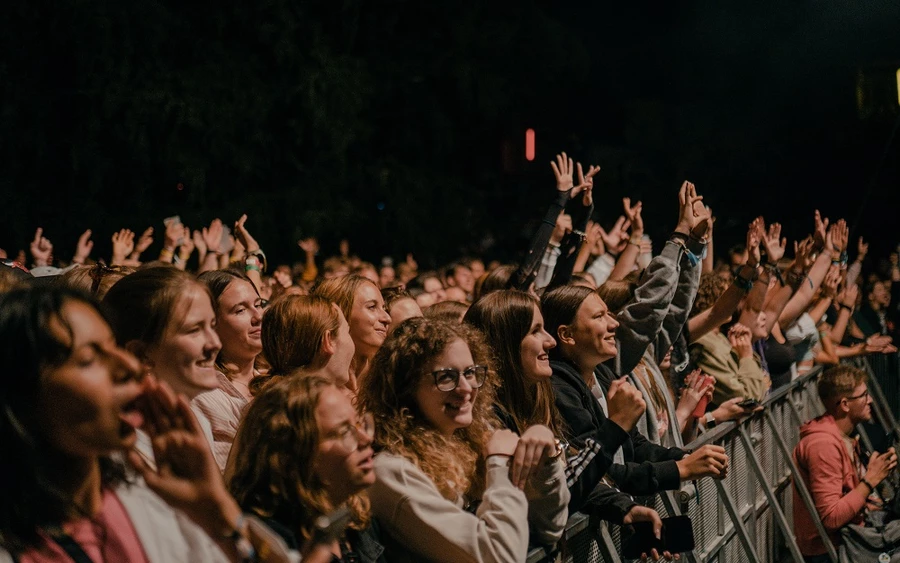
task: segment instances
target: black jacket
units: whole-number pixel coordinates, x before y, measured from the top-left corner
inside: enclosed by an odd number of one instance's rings
[[[686,452],[678,448],[667,448],[651,443],[634,428],[629,434],[605,416],[597,400],[585,383],[576,367],[567,360],[551,361],[553,372],[551,380],[554,388],[556,405],[567,427],[569,441],[581,448],[590,440],[599,444],[604,459],[610,459],[610,464],[605,470],[623,492],[636,495],[651,495],[663,490],[674,490],[680,488],[680,477],[676,462],[685,456]],[[607,366],[600,364],[595,370],[595,374],[605,394],[615,376]],[[573,502],[577,499],[584,499],[603,476],[603,472],[588,487],[586,482],[579,491],[570,486]],[[621,445],[626,463],[622,465],[611,463],[612,457]],[[601,465],[598,461],[594,470],[599,470]]]

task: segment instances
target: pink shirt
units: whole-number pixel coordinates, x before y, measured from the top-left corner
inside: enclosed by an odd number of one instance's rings
[[[136,563],[149,563],[135,530],[123,506],[114,492],[104,488],[101,510],[94,520],[83,518],[63,525],[63,529],[94,562],[117,563],[121,562]],[[73,561],[59,545],[47,534],[41,531],[43,542],[40,546],[26,550],[19,559],[21,563],[69,563]]]

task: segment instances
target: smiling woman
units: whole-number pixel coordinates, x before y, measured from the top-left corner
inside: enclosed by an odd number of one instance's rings
[[[315,295],[321,296],[337,304],[349,323],[350,335],[355,346],[355,353],[351,367],[348,388],[355,392],[359,385],[358,380],[366,375],[374,355],[384,342],[392,320],[385,308],[381,293],[376,284],[367,278],[357,275],[348,275],[323,281],[314,291]]]
[[[202,273],[198,279],[207,286],[214,297],[216,308],[216,331],[223,345],[216,359],[218,385],[216,389],[202,393],[193,399],[192,404],[204,414],[210,422],[213,438],[213,452],[220,469],[224,470],[243,409],[251,398],[250,385],[257,373],[255,366],[256,360],[262,350],[261,325],[263,315],[261,299],[254,285],[246,275],[237,270],[216,270]]]
[[[488,349],[479,333],[470,327],[415,317],[399,325],[376,354],[369,375],[362,380],[358,398],[361,411],[373,414],[380,433],[375,437],[380,452],[375,459],[376,482],[371,491],[373,512],[381,525],[395,541],[396,553],[390,553],[390,561],[524,561],[527,551],[529,534],[527,496],[510,481],[510,461],[520,438],[508,430],[493,430],[500,425],[492,412],[496,385]],[[475,515],[465,508],[483,500]]]
[[[122,279],[113,286],[102,302],[110,315],[113,331],[119,344],[137,356],[144,372],[150,374],[167,383],[177,392],[191,399],[206,391],[218,388],[218,381],[215,360],[222,346],[216,330],[216,315],[210,290],[190,274],[170,266],[159,266],[140,270]],[[137,449],[152,459],[152,449],[145,434],[140,433]],[[211,444],[213,440],[209,421],[198,409],[194,410]]]

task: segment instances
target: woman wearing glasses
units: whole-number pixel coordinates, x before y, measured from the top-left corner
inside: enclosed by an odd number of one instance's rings
[[[256,369],[256,360],[262,350],[261,332],[262,312],[262,300],[252,282],[244,273],[234,270],[216,270],[202,273],[198,279],[208,287],[214,299],[216,318],[215,330],[220,339],[222,346],[216,359],[218,388],[199,395],[192,402],[210,421],[213,437],[213,451],[219,468],[223,471],[244,408],[251,398],[249,386],[258,373]]]
[[[330,552],[333,561],[371,563],[385,561],[376,530],[370,526],[369,504],[364,492],[375,480],[372,443],[375,430],[371,415],[358,417],[345,390],[336,386],[329,378],[313,373],[298,373],[288,377],[278,378],[266,386],[249,406],[236,438],[226,477],[230,490],[244,511],[258,516],[279,533],[289,546],[304,550],[304,560],[315,550]],[[347,531],[338,530],[333,537],[324,538],[314,533],[316,520],[342,507],[349,507],[350,521]]]
[[[529,537],[528,501],[525,492],[516,486],[510,476],[530,471],[535,456],[542,457],[536,448],[517,449],[520,438],[510,430],[496,430],[500,425],[493,412],[497,376],[489,366],[490,354],[479,333],[469,327],[416,317],[399,325],[375,356],[370,374],[362,382],[359,397],[360,409],[373,414],[379,429],[377,441],[380,452],[375,459],[376,482],[371,491],[373,512],[386,533],[396,542],[390,560],[468,562],[525,561]],[[566,508],[565,479],[551,480],[543,467],[533,473],[537,497],[553,497],[559,505],[549,509],[554,515]]]

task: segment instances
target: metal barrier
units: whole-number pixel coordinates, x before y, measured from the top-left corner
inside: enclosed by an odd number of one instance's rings
[[[711,443],[723,446],[729,455],[729,473],[725,480],[705,478],[678,491],[658,495],[656,508],[662,517],[680,515],[684,506],[693,524],[696,546],[694,552],[682,555],[682,559],[691,563],[721,562],[725,563],[803,561],[793,531],[793,505],[792,483],[802,481],[792,458],[792,452],[799,440],[799,429],[802,424],[824,412],[816,390],[816,380],[822,368],[816,368],[806,375],[771,393],[763,403],[763,410],[738,423],[725,423],[703,434],[685,448],[693,449]],[[568,563],[621,563],[619,527],[601,521],[593,516],[577,513],[570,518],[561,548],[562,560]],[[876,377],[871,377],[868,384],[873,400],[875,418],[888,435],[898,436],[896,420]],[[832,560],[837,562],[837,551],[829,541],[806,487],[801,484],[798,492],[825,542]],[[548,556],[541,550],[533,550],[526,561],[532,563],[548,560]],[[865,432],[861,429],[862,441],[869,442]]]

